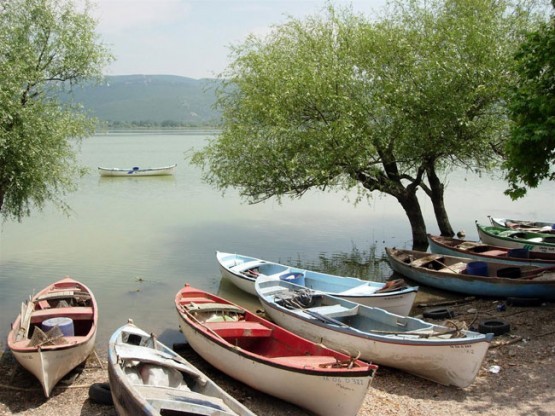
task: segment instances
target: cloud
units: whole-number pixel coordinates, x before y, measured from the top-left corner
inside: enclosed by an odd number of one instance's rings
[[[97,0],[93,14],[99,21],[98,30],[103,33],[110,35],[118,34],[133,31],[150,30],[162,27],[166,25],[186,20],[190,13],[191,7],[190,3],[180,0]]]

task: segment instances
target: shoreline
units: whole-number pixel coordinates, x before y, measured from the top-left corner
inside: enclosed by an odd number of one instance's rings
[[[447,414],[470,415],[495,415],[514,416],[555,414],[555,302],[532,307],[508,306],[498,312],[499,301],[479,299],[449,306],[456,314],[455,319],[473,327],[482,319],[503,319],[511,324],[511,332],[495,337],[474,383],[465,389],[443,386],[391,368],[380,367],[357,416],[383,415],[442,416]],[[0,415],[81,416],[116,416],[113,406],[104,406],[93,403],[88,397],[88,387],[93,383],[108,381],[106,357],[90,356],[84,369],[70,373],[75,378],[66,385],[59,383],[49,400],[44,398],[38,381],[20,367],[8,350],[0,358],[0,372],[5,375],[0,383]],[[243,385],[213,368],[188,347],[178,349],[180,353],[254,412],[262,416],[293,415],[304,416],[310,414],[297,407]],[[416,311],[421,312],[424,308],[415,307]]]

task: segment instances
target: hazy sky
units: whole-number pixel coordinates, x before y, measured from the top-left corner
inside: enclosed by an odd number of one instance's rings
[[[110,48],[117,60],[104,71],[108,75],[137,74],[164,74],[179,75],[194,78],[213,77],[222,72],[229,62],[230,45],[240,44],[249,33],[260,34],[267,33],[271,25],[278,25],[286,21],[288,16],[299,18],[315,14],[322,14],[328,2],[321,0],[199,0],[194,1],[180,0],[92,0],[96,5],[93,14],[99,21],[97,29],[103,42]],[[354,11],[370,16],[385,5],[386,0],[334,0],[333,4],[339,6],[352,5]]]

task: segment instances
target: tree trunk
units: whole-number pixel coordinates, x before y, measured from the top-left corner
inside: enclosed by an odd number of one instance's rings
[[[413,243],[412,248],[414,250],[426,251],[428,247],[426,227],[420,205],[415,191],[408,190],[402,195],[395,195],[396,199],[398,200],[405,212],[409,220],[411,227]]]
[[[429,194],[433,207],[437,223],[442,236],[453,237],[454,233],[448,217],[444,202],[444,186],[437,175],[433,166],[426,168],[427,176],[431,192]]]

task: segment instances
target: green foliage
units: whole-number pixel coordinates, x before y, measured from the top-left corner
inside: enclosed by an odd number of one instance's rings
[[[205,167],[205,179],[219,188],[237,187],[251,203],[275,196],[301,196],[307,189],[335,187],[346,189],[361,182],[368,191],[376,190],[396,195],[404,190],[401,180],[422,187],[421,173],[428,165],[435,169],[457,166],[491,168],[496,155],[495,150],[506,130],[500,98],[510,76],[505,67],[519,30],[526,20],[525,14],[508,14],[508,1],[448,0],[422,3],[417,1],[397,2],[386,18],[370,21],[348,9],[338,11],[330,6],[325,17],[312,16],[303,21],[291,19],[265,38],[252,37],[232,50],[234,60],[222,77],[224,85],[218,92],[218,106],[223,110],[223,132],[207,149],[195,155],[192,161]]]
[[[511,130],[511,136],[506,145],[507,160],[505,164],[509,186],[506,193],[514,199],[522,197],[526,194],[526,187],[537,187],[542,180],[555,180],[555,173],[553,167],[555,163],[555,15],[552,15],[550,22],[544,24],[537,30],[529,33],[515,57],[516,67],[519,77],[513,89],[509,99],[510,117],[514,123]]]
[[[13,218],[19,220],[28,215],[33,206],[41,208],[50,200],[63,209],[68,209],[61,197],[76,188],[76,180],[83,171],[76,164],[76,146],[78,139],[94,133],[95,123],[70,105],[62,106],[54,97],[56,91],[83,81],[101,77],[102,66],[111,58],[107,51],[96,39],[94,20],[86,12],[78,12],[71,1],[43,0],[14,0],[0,3],[0,72],[2,76],[0,80],[0,213],[4,219]]]

